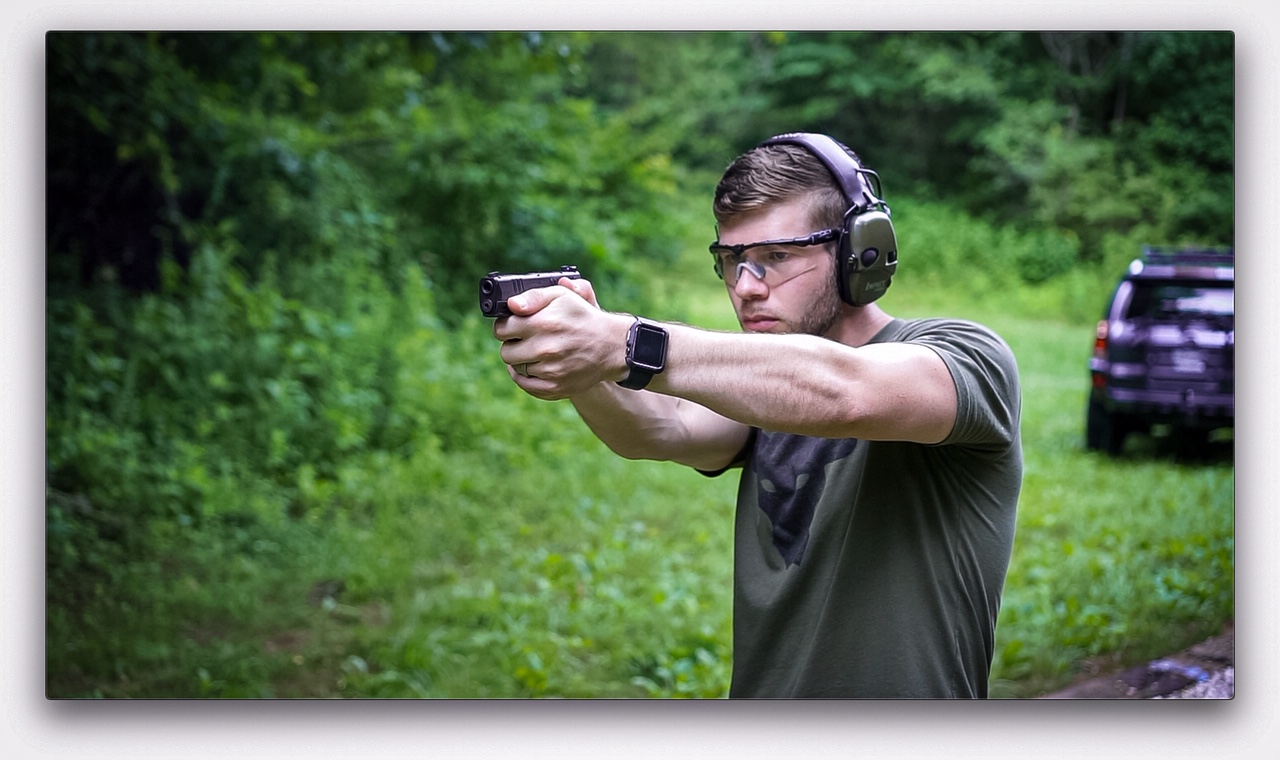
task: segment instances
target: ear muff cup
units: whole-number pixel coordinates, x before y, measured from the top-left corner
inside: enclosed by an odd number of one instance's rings
[[[841,298],[850,305],[861,306],[873,302],[887,291],[897,267],[896,237],[889,215],[883,211],[875,210],[852,215],[847,220],[842,233],[837,275]]]
[[[879,179],[874,172],[863,168],[847,148],[827,135],[797,132],[779,135],[762,142],[761,146],[777,144],[794,144],[805,148],[815,155],[832,174],[848,203],[839,237],[836,273],[838,291],[843,301],[854,306],[867,305],[882,296],[890,285],[898,263],[896,237],[888,207],[878,195],[869,178]]]

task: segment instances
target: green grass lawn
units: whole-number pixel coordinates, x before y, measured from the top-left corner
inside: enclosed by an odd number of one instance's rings
[[[474,319],[452,332],[422,381],[465,402],[453,431],[393,455],[376,453],[350,462],[332,482],[308,486],[317,508],[293,519],[264,508],[213,516],[201,526],[157,525],[158,559],[126,564],[113,578],[125,595],[101,587],[81,611],[49,610],[48,695],[158,697],[721,697],[727,690],[731,659],[731,537],[735,474],[711,480],[679,466],[620,460],[593,438],[567,403],[544,403],[523,395],[507,380],[486,324]],[[1006,337],[1018,358],[1023,385],[1023,436],[1026,466],[1015,547],[997,633],[992,696],[1029,698],[1066,685],[1077,677],[1166,654],[1217,631],[1234,613],[1234,470],[1230,456],[1209,462],[1179,463],[1153,443],[1137,440],[1123,459],[1083,451],[1083,421],[1092,323],[1036,315],[1034,293],[1011,301],[907,282],[896,283],[883,305],[896,316],[957,315],[984,321]],[[732,312],[705,254],[694,253],[663,275],[652,316],[734,330]],[[253,488],[232,481],[225,487],[251,502]]]

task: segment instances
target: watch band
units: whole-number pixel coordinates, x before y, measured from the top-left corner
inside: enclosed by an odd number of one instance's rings
[[[633,390],[640,390],[646,387],[655,375],[664,371],[668,335],[666,329],[656,323],[637,316],[629,329],[625,351],[625,360],[629,370],[628,376],[622,380],[617,381],[618,385]]]
[[[651,380],[655,373],[642,369],[631,367],[628,376],[622,380],[617,381],[617,384],[625,388],[633,390],[643,390]]]

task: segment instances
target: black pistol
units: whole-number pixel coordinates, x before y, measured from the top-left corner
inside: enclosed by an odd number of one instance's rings
[[[509,298],[529,290],[555,285],[561,278],[580,279],[581,276],[576,266],[562,266],[559,271],[551,272],[514,274],[491,272],[479,281],[479,303],[482,314],[486,317],[492,318],[513,315],[506,302]]]

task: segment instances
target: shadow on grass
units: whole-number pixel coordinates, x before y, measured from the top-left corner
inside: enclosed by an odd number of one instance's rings
[[[1234,431],[1230,428],[1222,428],[1202,434],[1180,434],[1167,425],[1157,425],[1149,433],[1130,433],[1120,454],[1113,456],[1118,461],[1165,461],[1190,466],[1217,466],[1234,463],[1235,451]]]

